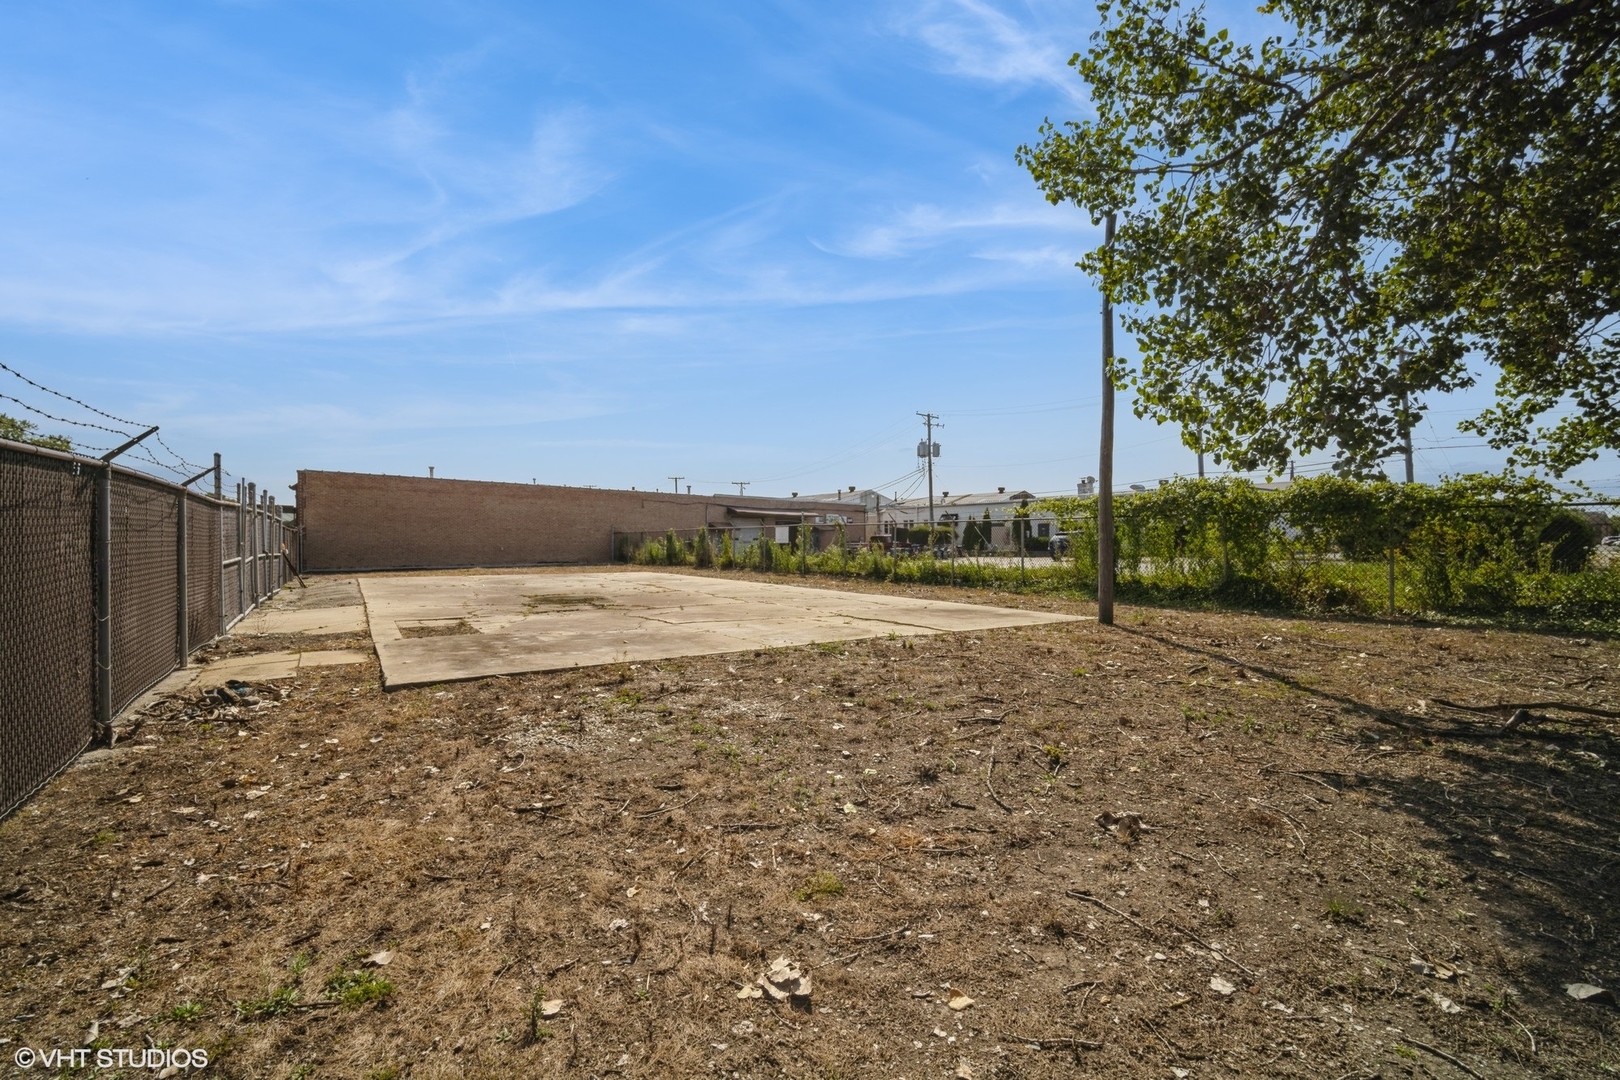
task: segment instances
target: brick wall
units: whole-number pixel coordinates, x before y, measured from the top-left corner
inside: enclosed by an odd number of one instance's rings
[[[784,506],[780,501],[662,493],[307,470],[300,470],[296,490],[305,568],[313,571],[371,569],[523,565],[553,563],[605,563],[611,561],[611,530],[657,532],[727,523],[727,506]],[[850,504],[827,504],[826,509],[848,513]],[[824,512],[820,504],[803,504],[808,513]]]

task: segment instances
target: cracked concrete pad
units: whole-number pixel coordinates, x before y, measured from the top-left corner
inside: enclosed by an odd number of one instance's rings
[[[234,634],[244,636],[280,634],[360,634],[366,631],[365,607],[354,578],[310,578],[307,587],[289,586],[245,616],[233,629]]]
[[[180,685],[195,685],[202,689],[222,685],[232,680],[253,681],[290,677],[303,668],[364,663],[370,659],[369,654],[356,650],[323,650],[302,652],[270,652],[225,658],[200,667],[183,669],[192,676]]]
[[[745,580],[652,572],[587,572],[574,574],[375,577],[360,580],[386,689],[489,676],[876,637],[892,633],[915,635],[1074,621],[1079,617],[952,602],[833,591]],[[460,632],[415,636],[435,625],[457,628]]]
[[[243,618],[233,631],[237,635],[247,636],[297,633],[304,634],[365,633],[365,608],[361,605],[352,606],[304,609],[296,608],[255,610]]]

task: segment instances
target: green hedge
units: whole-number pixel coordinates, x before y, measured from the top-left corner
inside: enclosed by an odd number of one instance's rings
[[[1564,505],[1568,496],[1540,480],[1510,476],[1471,476],[1430,485],[1360,482],[1331,476],[1305,479],[1279,490],[1267,490],[1241,479],[1176,481],[1161,488],[1115,497],[1117,576],[1122,594],[1151,598],[1204,597],[1282,607],[1379,611],[1387,609],[1389,563],[1395,563],[1397,607],[1407,611],[1477,614],[1588,612],[1592,618],[1615,618],[1620,568],[1587,569],[1598,538],[1590,522]],[[1094,579],[1096,568],[1096,500],[1068,497],[1043,501],[1039,507],[1056,515],[1072,539],[1071,551],[1081,571]]]

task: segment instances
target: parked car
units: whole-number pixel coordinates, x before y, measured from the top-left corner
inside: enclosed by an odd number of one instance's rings
[[[1608,547],[1620,547],[1620,534],[1604,537],[1600,542],[1601,546]]]
[[[1048,548],[1048,553],[1053,560],[1058,560],[1068,555],[1070,544],[1070,537],[1065,534],[1056,534],[1050,537]]]

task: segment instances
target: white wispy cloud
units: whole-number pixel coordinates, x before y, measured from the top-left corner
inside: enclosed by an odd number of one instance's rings
[[[1015,233],[1050,234],[1057,232],[1075,237],[1077,247],[1085,236],[1096,231],[1084,217],[1068,208],[1053,207],[1034,197],[1009,201],[957,209],[922,203],[899,211],[886,220],[854,229],[841,239],[815,242],[820,249],[832,254],[869,259],[893,259],[908,256],[939,244],[964,238],[978,239]]]
[[[980,0],[929,0],[900,20],[901,29],[929,47],[945,72],[972,79],[1019,88],[1042,86],[1058,92],[1073,105],[1082,108],[1087,104],[1082,84],[1066,64],[1080,43],[1078,20],[1060,19],[1057,26],[1027,25],[1000,8]],[[1074,39],[1059,36],[1067,29]]]
[[[0,218],[9,240],[0,254],[0,323],[96,334],[407,333],[432,324],[530,319],[577,312],[652,315],[743,307],[854,304],[965,293],[1045,276],[1070,261],[1043,252],[1085,243],[1083,221],[1039,201],[1024,176],[970,161],[964,168],[981,190],[978,204],[946,191],[884,213],[890,177],[860,177],[854,158],[817,173],[783,147],[754,149],[769,171],[767,190],[740,188],[734,203],[687,218],[637,200],[670,162],[730,181],[724,161],[749,142],[738,132],[720,150],[660,114],[539,94],[525,125],[520,111],[494,122],[478,113],[479,89],[511,58],[486,41],[421,62],[388,92],[363,97],[304,82],[282,82],[173,109],[157,138],[126,139],[121,118],[76,105],[69,97],[0,103],[0,129],[36,158],[92,161],[144,155],[151,175],[187,177],[184,188],[69,203],[41,188],[16,201],[30,212]],[[955,74],[1014,85],[1063,78],[1063,52],[1002,11],[976,0],[932,0],[907,26]],[[649,224],[649,236],[608,225],[600,235],[567,214],[606,194]],[[954,254],[947,261],[910,259],[935,250]]]

